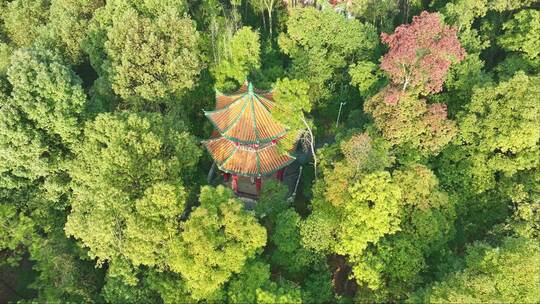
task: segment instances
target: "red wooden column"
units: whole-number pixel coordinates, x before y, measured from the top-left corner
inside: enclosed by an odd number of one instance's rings
[[[230,173],[223,173],[223,176],[224,182],[228,182],[231,175]]]
[[[284,175],[284,169],[285,171],[284,167],[283,169],[278,170],[277,175],[278,176],[276,176],[279,181],[283,181]]]
[[[232,177],[232,188],[235,193],[239,192],[238,191],[238,176],[235,174],[233,174]]]
[[[262,186],[262,179],[259,177],[257,177],[256,180],[256,190],[257,194],[261,194],[260,193]]]

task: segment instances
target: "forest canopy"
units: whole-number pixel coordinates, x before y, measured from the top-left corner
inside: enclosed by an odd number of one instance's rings
[[[537,303],[540,298],[540,8],[539,0],[322,0],[0,0],[0,303],[500,303]],[[265,111],[286,131],[270,141],[273,149],[296,160],[272,180],[265,180],[256,201],[235,194],[234,182],[216,173],[216,162],[200,142],[216,136],[216,129],[204,115],[238,91],[274,101]]]

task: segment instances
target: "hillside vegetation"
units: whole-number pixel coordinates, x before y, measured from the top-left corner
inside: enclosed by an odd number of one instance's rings
[[[539,303],[540,291],[540,3],[536,0],[320,0],[0,0],[0,303]],[[301,168],[296,192],[286,183],[264,182],[259,202],[250,209],[229,188],[206,181],[213,161],[200,141],[212,137],[213,128],[202,111],[214,109],[216,92],[232,93],[247,80],[260,90],[273,90],[273,118],[288,128],[287,136],[279,142],[281,151],[295,149],[300,156],[294,165]]]

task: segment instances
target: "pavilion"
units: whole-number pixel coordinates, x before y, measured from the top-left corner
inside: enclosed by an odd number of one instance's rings
[[[251,83],[245,82],[238,91],[230,95],[226,95],[216,90],[216,106],[214,111],[205,111],[206,116],[215,128],[214,137],[203,142],[219,169],[223,173],[224,181],[230,184],[235,193],[240,195],[257,196],[260,192],[264,180],[276,178],[282,182],[285,168],[295,160],[294,156],[289,153],[281,151],[277,145],[280,139],[286,134],[287,130],[285,126],[273,119],[271,112],[273,105],[272,92],[266,92],[254,89]],[[251,187],[254,183],[256,188]]]

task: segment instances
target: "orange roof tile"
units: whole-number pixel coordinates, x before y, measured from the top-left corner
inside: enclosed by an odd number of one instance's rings
[[[203,143],[216,162],[220,170],[229,173],[247,176],[260,176],[269,175],[288,165],[296,159],[288,153],[280,153],[277,145],[270,143],[257,148],[253,148],[246,146],[238,145],[224,137],[203,141]]]
[[[272,97],[272,92],[263,92],[252,88],[251,84],[245,83],[237,92],[232,95],[225,95],[216,91],[216,110],[204,112],[205,114],[222,136],[234,141],[244,144],[253,144],[266,143],[283,136],[286,132],[285,126],[276,121],[272,118],[271,111],[273,106]]]
[[[229,105],[240,98],[247,92],[248,92],[248,87],[249,85],[247,81],[236,91],[236,92],[230,95],[226,95],[217,90],[216,91],[216,105],[215,110],[221,109]]]

